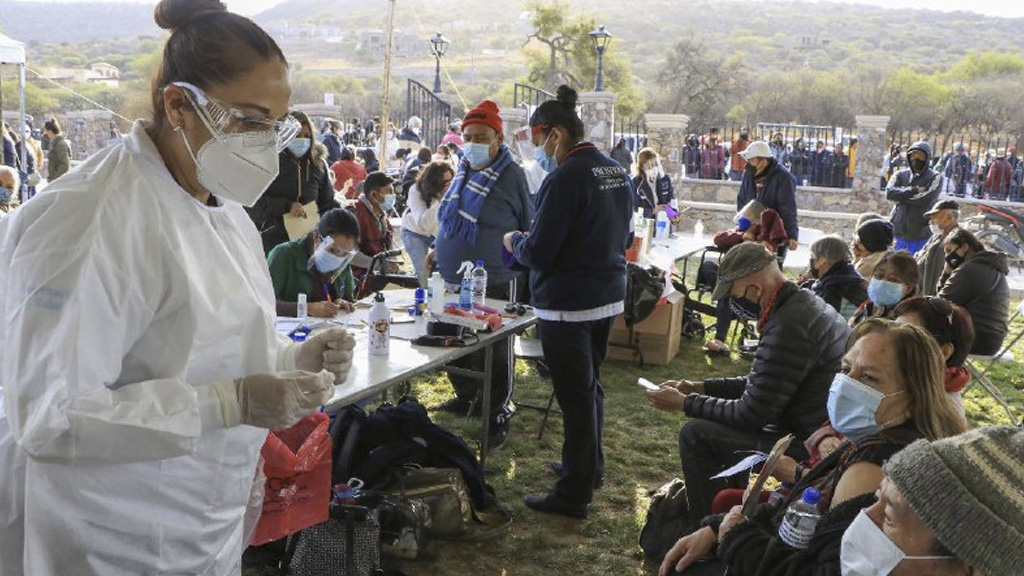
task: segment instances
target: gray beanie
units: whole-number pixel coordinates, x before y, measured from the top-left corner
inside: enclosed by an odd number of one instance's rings
[[[1019,485],[1024,475],[1024,430],[1016,427],[983,427],[953,437],[931,442],[919,440],[893,456],[885,466],[885,473],[898,488],[912,509],[935,534],[939,542],[969,565],[980,570],[987,576],[1015,576],[1020,574],[1024,563],[1024,494]]]

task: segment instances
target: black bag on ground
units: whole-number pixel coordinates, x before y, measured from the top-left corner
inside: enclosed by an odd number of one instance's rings
[[[678,539],[685,535],[690,523],[684,480],[676,478],[653,493],[645,522],[640,534],[639,543],[647,558],[660,562]]]
[[[664,290],[663,272],[656,267],[644,268],[633,263],[627,263],[627,298],[624,319],[627,326],[636,324],[647,318],[654,310]]]

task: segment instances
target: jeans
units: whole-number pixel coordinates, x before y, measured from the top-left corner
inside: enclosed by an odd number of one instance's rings
[[[896,240],[894,250],[898,251],[903,249],[913,255],[920,251],[928,241],[928,239],[916,240],[908,240],[904,238],[897,237]]]
[[[603,477],[604,467],[603,442],[603,411],[604,395],[600,380],[600,367],[606,357],[610,332],[614,317],[584,322],[561,322],[539,321],[539,330],[543,351],[551,376],[556,397],[563,414],[562,473],[555,486],[554,493],[563,500],[582,505],[589,504],[592,500],[595,479]]]
[[[402,229],[402,239],[405,250],[407,252],[414,267],[415,275],[422,280],[429,276],[429,272],[425,268],[425,260],[430,247],[434,240],[434,236],[425,236],[418,234],[406,229]]]

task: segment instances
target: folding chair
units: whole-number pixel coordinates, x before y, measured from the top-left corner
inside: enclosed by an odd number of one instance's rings
[[[548,372],[540,340],[536,338],[528,338],[521,335],[515,336],[514,357],[533,362],[537,366],[539,375],[543,378],[547,378]],[[559,408],[553,408],[556,393],[552,390],[546,406],[517,402],[517,407],[534,409],[543,413],[542,423],[537,438],[541,440],[545,431],[549,415],[553,412],[561,414]]]
[[[1003,362],[1014,361],[1014,356],[1009,350],[1014,346],[1024,337],[1024,329],[1022,329],[998,352],[994,355],[989,356],[979,355],[970,355],[965,363],[965,367],[971,375],[971,380],[965,388],[964,393],[976,384],[992,397],[1006,412],[1012,422],[1016,423],[1017,421],[1012,410],[999,389],[987,375],[994,364]],[[1024,301],[1022,301],[1011,318],[1010,322],[1024,314]]]

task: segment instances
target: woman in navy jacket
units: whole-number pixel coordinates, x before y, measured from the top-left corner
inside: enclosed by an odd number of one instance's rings
[[[537,194],[536,216],[529,232],[509,232],[503,242],[518,264],[530,269],[530,287],[544,353],[563,415],[562,464],[553,466],[560,476],[552,493],[526,497],[525,504],[534,510],[584,518],[596,484],[601,484],[603,472],[602,434],[603,420],[603,394],[598,372],[605,357],[613,319],[624,310],[625,286],[625,250],[632,240],[630,225],[633,204],[630,184],[625,168],[583,140],[584,127],[576,112],[577,92],[567,86],[560,86],[556,100],[544,102],[529,119],[538,163],[550,172]]]

